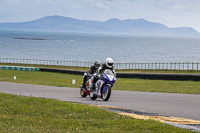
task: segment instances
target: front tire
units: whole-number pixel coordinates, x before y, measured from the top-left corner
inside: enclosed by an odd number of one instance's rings
[[[97,99],[97,95],[95,94],[95,90],[90,89],[90,97],[92,100],[96,100]]]
[[[102,97],[104,101],[108,101],[110,97],[111,93],[111,86],[107,85],[106,84],[106,89],[104,90],[103,88],[102,93]]]

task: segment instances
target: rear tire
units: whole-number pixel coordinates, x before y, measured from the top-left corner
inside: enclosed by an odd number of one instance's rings
[[[80,88],[80,95],[84,98],[87,96],[83,88]]]
[[[106,85],[106,90],[105,92],[103,88],[102,93],[102,97],[104,101],[108,101],[110,97],[111,93],[111,86]]]

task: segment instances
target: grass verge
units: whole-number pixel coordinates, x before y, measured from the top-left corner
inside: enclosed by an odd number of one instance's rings
[[[123,78],[118,78],[115,85],[113,89],[116,90],[140,91],[153,92],[160,92],[175,93],[196,94],[200,94],[200,82],[194,81],[179,81],[159,80],[151,80],[143,79]],[[0,70],[0,81],[12,82],[29,84],[44,85],[50,86],[65,87],[74,87],[76,88],[80,86],[78,85],[81,85],[83,80],[81,75],[62,74],[60,73],[40,72],[41,71],[35,72],[24,71],[4,70]],[[76,84],[72,84],[72,79],[76,79]],[[15,75],[17,78],[15,81],[13,78]]]
[[[0,93],[0,131],[3,133],[12,132],[16,133],[21,132],[51,132],[55,133],[57,132],[61,133],[72,132],[118,132],[153,133],[160,133],[158,132],[167,133],[188,133],[193,131],[178,128],[152,120],[139,120],[117,114],[118,113],[109,112],[96,107],[92,107],[80,104],[64,102],[56,100],[48,99],[41,99],[39,98],[18,96]]]

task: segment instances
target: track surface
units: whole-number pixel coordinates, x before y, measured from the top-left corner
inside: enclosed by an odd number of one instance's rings
[[[140,111],[148,113],[157,113],[161,115],[170,116],[193,119],[196,120],[200,120],[200,95],[186,94],[161,93],[149,92],[141,92],[121,91],[113,90],[110,99],[106,102],[100,99],[93,101],[88,97],[84,98],[80,97],[79,88],[56,87],[47,86],[33,85],[16,83],[2,82],[0,80],[0,92],[5,93],[20,95],[27,96],[42,97],[62,100],[67,101],[79,102],[81,103],[99,105],[113,106],[118,107],[130,109],[137,111]]]

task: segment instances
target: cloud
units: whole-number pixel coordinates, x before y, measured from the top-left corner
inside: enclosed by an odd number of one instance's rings
[[[39,4],[43,1],[41,0],[34,0],[33,2],[37,4]]]
[[[102,9],[109,9],[109,7],[104,4],[106,3],[97,3],[96,6]]]
[[[18,3],[20,3],[20,0],[8,0],[10,1],[6,0],[8,1],[4,0],[9,4]]]

